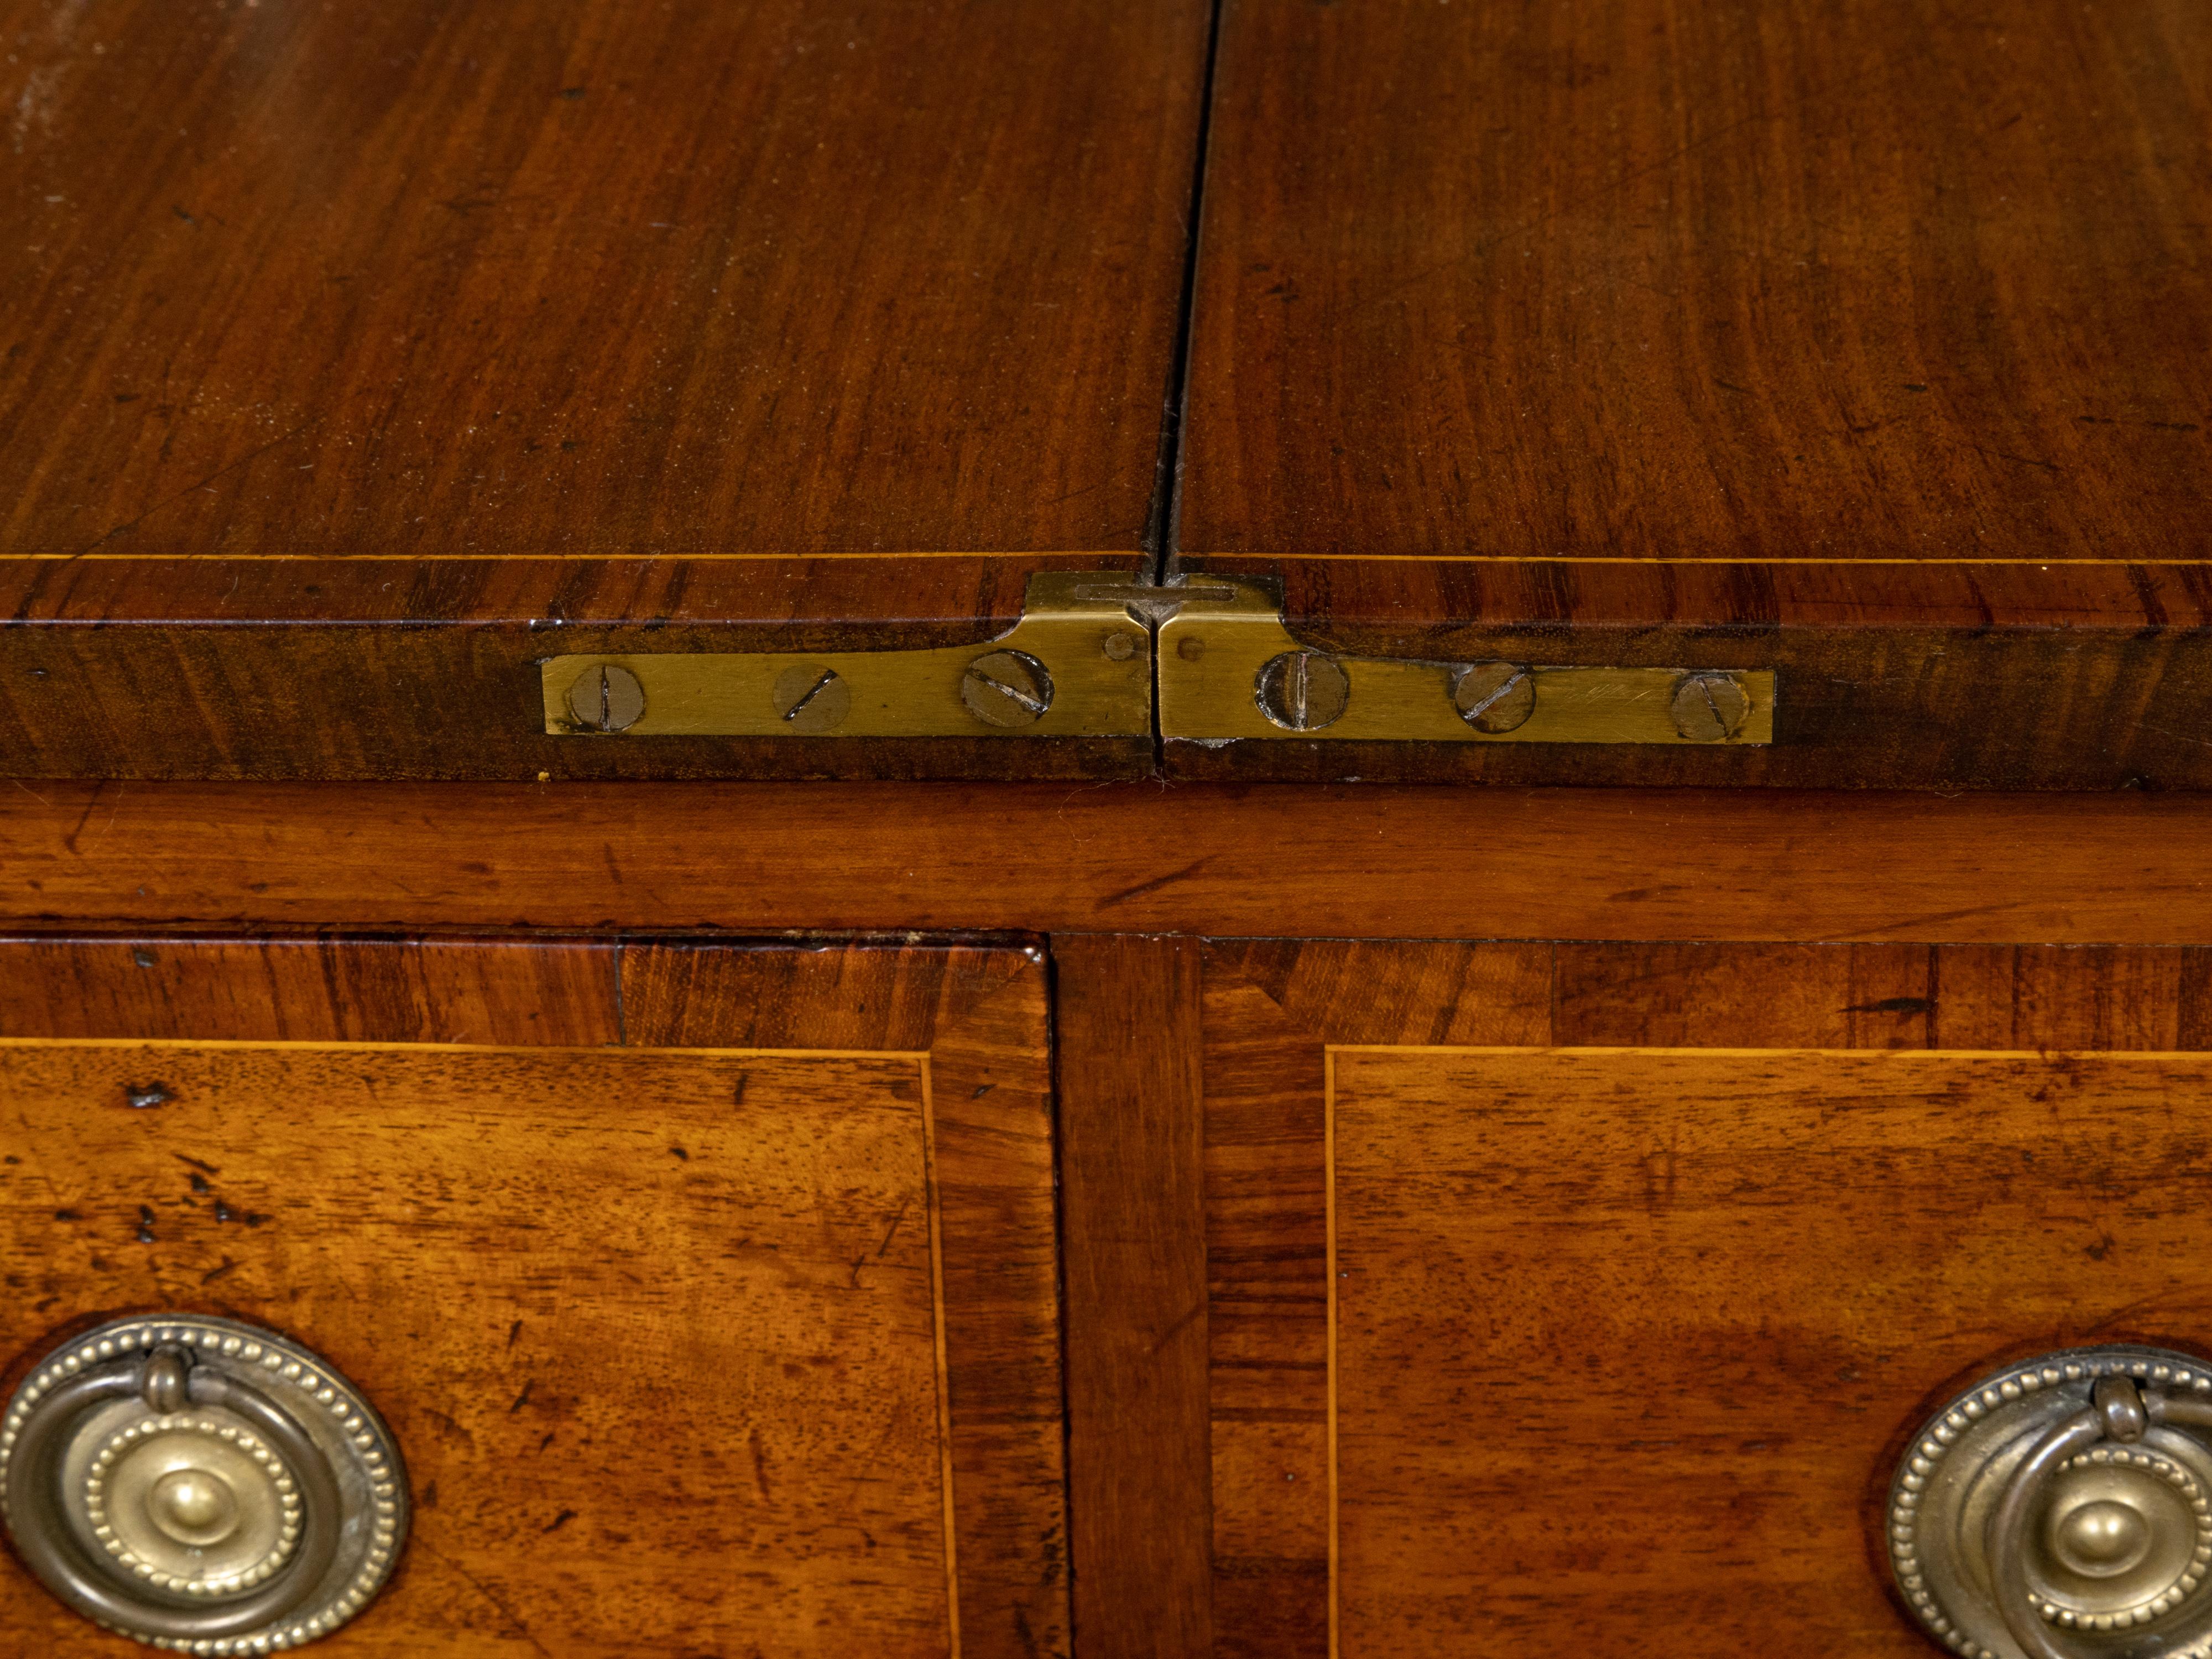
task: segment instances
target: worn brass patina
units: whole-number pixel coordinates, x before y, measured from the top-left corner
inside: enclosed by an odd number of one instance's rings
[[[832,653],[643,653],[556,656],[541,664],[544,730],[556,735],[640,738],[665,736],[854,738],[1152,736],[1156,663],[1160,737],[1206,742],[1295,738],[1340,740],[1746,746],[1773,742],[1778,690],[1772,671],[1697,666],[1601,666],[1347,656],[1315,648],[1291,635],[1271,590],[1260,582],[1208,580],[1182,587],[1153,587],[1112,573],[1048,573],[1030,578],[1022,621],[997,639],[956,647]]]
[[[1199,583],[1159,630],[1159,713],[1163,737],[1203,741],[1286,738],[1469,743],[1623,744],[1718,747],[1768,744],[1774,739],[1778,687],[1772,671],[1686,666],[1593,666],[1358,657],[1322,651],[1293,637],[1268,586],[1209,577]],[[1328,696],[1287,699],[1285,688],[1326,687]]]
[[[1019,737],[1148,737],[1152,731],[1152,667],[1146,627],[1127,608],[1131,596],[1144,592],[1129,577],[1092,572],[1037,574],[1028,583],[1024,617],[1009,632],[986,642],[929,649],[811,653],[645,653],[559,656],[541,664],[544,726],[548,733],[632,739],[674,735],[835,738]],[[634,686],[642,708],[629,705]]]
[[[16,1389],[0,1423],[0,1512],[18,1555],[58,1601],[90,1620],[151,1645],[214,1656],[258,1654],[301,1646],[343,1626],[376,1595],[393,1570],[408,1529],[409,1495],[398,1448],[382,1419],[347,1380],[312,1352],[275,1334],[228,1320],[152,1316],[105,1323],[46,1356]]]
[[[2054,1353],[1994,1374],[1943,1407],[1914,1437],[1892,1484],[1887,1543],[1900,1592],[1930,1637],[1971,1659],[2203,1659],[2212,1646],[2212,1369],[2187,1354],[2120,1345]]]

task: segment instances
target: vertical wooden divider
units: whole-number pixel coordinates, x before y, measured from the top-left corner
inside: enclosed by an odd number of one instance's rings
[[[1200,1017],[1200,947],[1194,939],[1077,935],[1054,938],[1075,1636],[1081,1659],[1194,1659],[1211,1652],[1211,1481]]]

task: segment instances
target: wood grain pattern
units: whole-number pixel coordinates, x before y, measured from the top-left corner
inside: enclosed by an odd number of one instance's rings
[[[1328,1118],[1330,1084],[1359,1045],[1395,1045],[1415,1077],[1438,1051],[1456,1048],[1722,1049],[1734,1066],[1748,1049],[1917,1052],[2000,1048],[2058,1052],[2106,1050],[2154,1056],[2212,1049],[2211,951],[1806,945],[1452,943],[1252,940],[1209,944],[1203,982],[1218,1649],[1226,1655],[1329,1652]],[[1632,1140],[1667,1115],[1631,1075],[1620,1091],[1561,1090],[1517,1118],[1515,1132],[1545,1135],[1551,1163],[1490,1202],[1458,1190],[1422,1210],[1433,1227],[1498,1225],[1505,1250],[1582,1214],[1586,1186],[1663,1179],[1644,1140],[1620,1158],[1592,1124],[1615,1121]],[[1923,1158],[1919,1218],[1882,1212],[1898,1249],[1996,1249],[2033,1236],[2049,1285],[2075,1285],[2064,1243],[2045,1241],[2038,1223],[1996,1214],[1963,1246],[1930,1152],[1966,1131],[1937,1126],[1899,1134],[1884,1158]],[[1921,1373],[1899,1340],[1889,1374],[1902,1393],[1889,1417],[1858,1425],[1879,1451],[1920,1405],[1987,1352],[2065,1340],[2063,1291],[2039,1291],[2045,1324],[1990,1322],[1985,1288],[1945,1327],[1952,1343],[1984,1346]],[[1462,1288],[1433,1304],[1441,1320],[1489,1307],[1519,1334],[1531,1377],[1557,1377],[1589,1320],[1547,1311],[1571,1297],[1534,1289],[1522,1302]],[[1423,1632],[1360,1626],[1344,1654],[1462,1646],[1477,1632],[1503,1652],[1553,1652],[1571,1636],[1563,1623],[1517,1633],[1455,1603]],[[1879,1564],[1865,1565],[1881,1481],[1861,1467],[1845,1494],[1846,1560],[1881,1598]],[[1776,1258],[1826,1188],[1807,1167],[1784,1233],[1761,1207],[1756,1248]],[[2117,1195],[2144,1182],[2152,1194],[2128,1213],[2156,1231],[2156,1193],[2185,1191],[2141,1162],[2099,1177]],[[1456,1552],[1448,1571],[1421,1554],[1431,1583],[1461,1584],[1481,1553],[1457,1524],[1440,1529],[1432,1547]],[[1393,1353],[1407,1397],[1437,1385],[1425,1355],[1452,1352],[1449,1340],[1423,1339]],[[1650,1619],[1647,1595],[1639,1644],[1696,1633],[1683,1652],[1735,1651],[1710,1627]],[[1440,1134],[1497,1133],[1495,1110],[1455,1096]],[[1511,1513],[1553,1517],[1555,1541],[1585,1522],[1557,1501],[1571,1479]],[[2189,1133],[2136,1114],[2111,1130],[2136,1139],[2177,1136],[2179,1168],[2191,1156]],[[2070,1161],[2018,1201],[2047,1201],[2054,1217],[2079,1182]],[[2002,1089],[1987,1109],[2026,1135],[2041,1107]],[[1888,1203],[1871,1173],[1836,1179],[1834,1204]],[[1446,1160],[1407,1151],[1392,1177],[1401,1186],[1432,1179]],[[1863,1336],[1832,1307],[1827,1328],[1798,1332],[1807,1344]],[[1735,1364],[1718,1335],[1682,1363]],[[1675,1353],[1674,1338],[1644,1334],[1620,1352]],[[1732,1259],[1711,1281],[1757,1277],[1769,1267]],[[1712,1188],[1706,1199],[1717,1213],[1762,1198]],[[1609,1233],[1587,1247],[1632,1264]],[[1972,1193],[1962,1201],[1987,1207],[2010,1200]],[[1596,1173],[1573,1187],[1576,1156]],[[1396,1467],[1418,1473],[1422,1458],[1407,1450]],[[1710,1171],[1727,1174],[1725,1148],[1716,1149]],[[1704,1569],[1684,1555],[1686,1586]]]
[[[919,1060],[546,1051],[131,1047],[0,1049],[20,1126],[11,1136],[9,1270],[27,1300],[5,1339],[12,1352],[87,1308],[223,1305],[326,1352],[385,1411],[403,1445],[419,1509],[405,1574],[350,1640],[364,1651],[637,1654],[754,1648],[830,1654],[862,1641],[902,1655],[952,1652]],[[25,1647],[72,1643],[81,1621],[21,1584],[5,1616]],[[130,1112],[124,1092],[156,1074],[172,1097],[155,1113]],[[183,1156],[212,1167],[195,1197]]]
[[[2212,290],[2205,257],[2212,205],[2212,17],[2184,0],[2127,0],[2092,9],[2031,0],[1997,20],[1958,3],[1808,0],[1727,10],[1625,0],[1559,9],[1390,0],[1350,8],[1229,3],[1224,12],[1193,348],[1181,545],[1198,556],[1595,556],[1728,559],[2203,559],[2212,520]]]
[[[0,104],[13,113],[0,161],[24,219],[0,294],[8,369],[0,398],[0,550],[10,555],[661,556],[841,553],[1135,551],[1145,535],[1176,309],[1206,15],[1182,0],[1002,10],[955,3],[633,9],[597,0],[422,0],[360,15],[286,9],[186,12],[149,0],[89,12],[14,0],[0,9]]]
[[[1338,937],[1820,939],[2179,945],[2212,940],[2212,819],[2189,797],[1969,797],[1426,789],[997,787],[988,794],[940,786],[640,786],[613,787],[0,785],[0,918],[47,927],[83,923],[289,927],[982,928]]]
[[[2204,787],[2212,778],[2198,731],[2212,720],[2211,564],[1476,562],[1213,560],[1206,568],[1279,583],[1284,613],[1300,641],[1327,652],[1440,662],[1761,670],[1778,677],[1775,742],[1759,748],[1347,742],[1282,738],[1213,748],[1170,740],[1165,769],[1179,778],[1597,785],[2028,788]]]
[[[622,953],[623,1011],[629,1043],[680,1046],[704,1040],[872,1050],[927,1047],[933,1108],[933,1154],[947,1370],[963,1655],[1064,1656],[1071,1650],[1066,1463],[1050,1024],[1042,948],[945,942],[900,948],[732,948],[714,942],[631,942]]]
[[[1216,1650],[1224,1659],[1328,1654],[1328,1320],[1324,1156],[1327,1054],[1315,1031],[1348,1029],[1352,1041],[1542,1042],[1547,1033],[1553,962],[1548,945],[1413,945],[1263,941],[1209,946],[1204,978],[1206,1218],[1211,1331]]]
[[[366,1652],[531,1652],[952,1651],[948,1564],[957,1562],[960,1653],[1066,1656],[1068,1630],[1052,1122],[1043,962],[1034,948],[979,941],[944,945],[306,939],[212,941],[150,937],[0,941],[0,1049],[16,1103],[1,1233],[18,1316],[4,1346],[19,1361],[70,1317],[155,1304],[202,1308],[287,1328],[331,1353],[388,1412],[409,1455],[422,1519],[400,1581],[349,1638]],[[27,1592],[0,1607],[18,1639],[46,1649],[77,1637],[72,1622]],[[168,1099],[132,1112],[122,1091],[158,1073]],[[362,1340],[368,1309],[418,1345]],[[483,1019],[501,1048],[468,1047],[460,1022]]]
[[[1953,1047],[2114,1047],[2111,1042],[2038,1042],[2042,1031],[2017,1033],[2021,1040],[1993,1043],[1955,1041],[1954,1031],[1962,1019],[1980,1027],[1993,1000],[2012,997],[2010,978],[1956,982],[1955,952],[1905,945],[1736,945],[1723,951],[1699,944],[1657,944],[1631,949],[1614,945],[1564,942],[1554,948],[1549,1042],[1563,1046],[1668,1048],[1717,1045],[1729,1047],[1926,1048],[1940,1031]],[[2079,981],[2091,953],[2031,950],[2024,954],[2029,965],[2059,960],[2069,981]],[[2181,951],[2122,952],[2128,963],[2180,958]],[[2022,958],[2010,951],[2000,952],[2008,970]]]
[[[1207,1303],[1199,1066],[1198,948],[1193,941],[1075,935],[1054,941],[1066,1229],[1071,1504],[1075,1521],[1075,1632],[1082,1659],[1198,1659],[1213,1650],[1215,1623],[1209,1593],[1210,1520],[1206,1399]]]
[[[606,0],[416,0],[358,18],[312,9],[185,11],[151,0],[88,11],[10,0],[0,6],[0,181],[20,209],[0,291],[0,770],[46,777],[1098,777],[1148,769],[1141,740],[559,743],[543,733],[533,662],[556,650],[811,651],[965,643],[1005,631],[1038,568],[1147,568],[1163,407],[1176,342],[1208,15],[1193,0],[1086,1],[1008,14],[952,0],[634,9]]]
[[[1193,337],[1177,567],[1279,579],[1292,630],[1322,649],[1452,660],[1766,667],[1784,682],[1776,745],[1724,753],[1515,745],[1270,743],[1167,747],[1170,773],[1188,778],[1788,787],[2204,787],[2211,673],[2203,635],[2212,553],[2212,27],[2201,7],[2152,0],[2082,8],[2033,0],[1996,20],[1949,0],[1795,0],[1726,11],[1632,0],[1540,10],[1487,3],[1286,6],[1225,5]]]
[[[1893,1610],[1863,1504],[1893,1473],[1894,1442],[1923,1419],[1930,1388],[2012,1357],[2113,1339],[2201,1348],[2212,1305],[2193,1283],[2210,1143],[2188,1116],[2212,1081],[2204,1056],[1680,1050],[1494,1052],[1337,1050],[1334,1058],[1340,1651],[1348,1658],[1474,1644],[1487,1654],[1532,1659],[1583,1644],[1683,1656],[1770,1651],[1783,1606],[1791,1641],[1820,1651],[1911,1657],[1926,1644]]]
[[[2212,1048],[2212,951],[2204,948],[1805,946],[1561,944],[1555,947],[1552,1041],[1562,1046],[1911,1048],[2152,1052]]]
[[[416,562],[319,562],[307,574],[283,562],[0,561],[0,770],[18,777],[197,778],[963,776],[1136,775],[1154,769],[1152,745],[1142,739],[716,740],[579,743],[541,732],[536,663],[550,652],[915,649],[981,641],[1012,627],[1033,568],[1131,570],[1134,554],[1033,558]],[[1413,659],[1759,668],[1779,672],[1786,694],[1778,747],[1747,750],[1312,743],[1169,744],[1165,766],[1174,776],[2036,788],[2203,786],[2211,681],[2212,565],[2040,565],[1254,563],[1215,568],[1279,579],[1301,638],[1322,649]]]
[[[504,940],[409,937],[234,938],[150,934],[117,938],[33,936],[0,939],[0,1037],[78,1038],[219,1036],[227,1041],[410,1042],[585,1048],[624,1041],[620,943],[605,938],[544,936]],[[690,1046],[804,1046],[751,1042],[743,1034],[728,1042]]]
[[[599,742],[546,735],[538,662],[559,653],[923,649],[977,642],[1007,633],[1022,615],[1026,577],[1036,569],[1134,571],[1145,557],[1128,552],[1027,557],[795,558],[774,561],[642,560],[0,560],[0,717],[9,727],[0,771],[18,777],[386,779],[389,778],[994,777],[1141,775],[1152,766],[1148,738],[769,739],[672,738]]]

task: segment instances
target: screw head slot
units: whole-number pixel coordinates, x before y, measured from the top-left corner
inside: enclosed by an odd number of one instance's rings
[[[583,729],[610,733],[623,731],[635,724],[644,714],[647,701],[641,681],[631,670],[615,665],[603,665],[586,670],[571,686],[568,695],[568,709],[575,723]]]
[[[819,734],[836,729],[849,714],[852,699],[850,684],[830,667],[812,663],[799,663],[781,672],[771,689],[771,702],[788,730],[798,734]]]
[[[1054,692],[1051,678],[1042,661],[1021,651],[1000,650],[981,656],[969,665],[962,680],[961,695],[963,704],[978,720],[999,729],[1017,729],[1036,723],[1049,710]]]
[[[1676,684],[1669,708],[1679,734],[1691,742],[1712,743],[1732,738],[1742,728],[1750,713],[1750,696],[1739,678],[1726,673],[1698,673],[1686,676]]]
[[[1340,718],[1349,703],[1350,686],[1346,672],[1334,659],[1316,652],[1299,651],[1279,654],[1263,665],[1255,680],[1255,696],[1261,711],[1273,725],[1298,732],[1322,729]]]
[[[1501,662],[1477,664],[1461,671],[1453,680],[1453,701],[1461,718],[1473,729],[1492,734],[1509,732],[1525,724],[1535,709],[1536,686],[1533,673],[1520,665]]]

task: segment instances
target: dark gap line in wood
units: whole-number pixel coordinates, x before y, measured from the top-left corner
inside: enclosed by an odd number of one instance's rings
[[[1062,1488],[1066,1505],[1066,1559],[1071,1579],[1068,1601],[1071,1653],[1076,1643],[1074,1576],[1078,1544],[1075,1534],[1088,1520],[1078,1513],[1074,1468],[1078,1453],[1071,1414],[1073,1408],[1073,1358],[1078,1334],[1071,1328],[1066,1178],[1063,1103],[1067,1097],[1068,1082],[1064,1078],[1059,939],[1048,933],[1043,943],[1047,1068],[1051,1087],[1049,1104],[1054,1146],[1054,1274],[1059,1320]]]
[[[1175,559],[1181,514],[1184,423],[1187,409],[1209,149],[1223,21],[1224,0],[1212,0],[1187,216],[1183,265],[1176,338],[1164,404],[1152,510],[1142,546],[1152,557],[1150,579],[1156,586],[1166,583]],[[1157,684],[1154,701],[1155,744],[1158,746]]]

